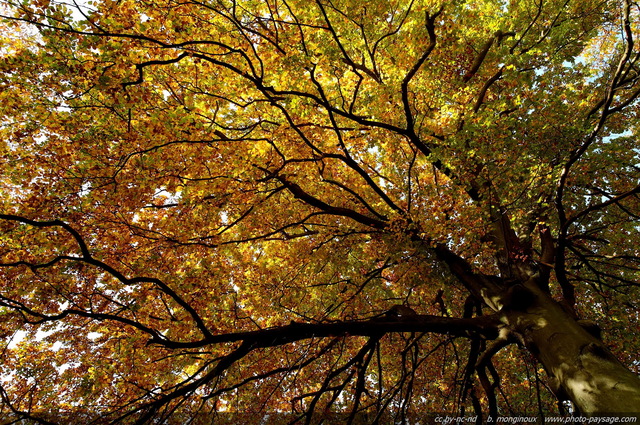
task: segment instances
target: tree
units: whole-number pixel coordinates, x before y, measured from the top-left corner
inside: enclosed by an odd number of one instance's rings
[[[0,85],[2,119],[0,293],[3,415],[42,423],[97,422],[146,423],[159,418],[210,418],[221,412],[289,412],[288,420],[315,421],[332,411],[348,422],[365,417],[368,424],[435,412],[486,417],[513,414],[554,415],[567,406],[583,415],[638,415],[640,403],[639,275],[640,155],[637,145],[639,94],[638,5],[627,0],[465,1],[206,0],[103,0],[84,3],[5,1]]]

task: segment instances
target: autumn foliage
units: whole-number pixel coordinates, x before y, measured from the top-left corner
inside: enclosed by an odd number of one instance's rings
[[[39,423],[150,423],[155,420],[248,423],[265,419],[312,424],[332,416],[338,423],[381,423],[438,414],[487,415],[636,414],[640,409],[640,235],[640,152],[637,141],[640,51],[636,47],[640,9],[628,0],[469,1],[233,0],[99,0],[84,2],[33,1],[0,3],[0,415],[7,420],[26,419]]]

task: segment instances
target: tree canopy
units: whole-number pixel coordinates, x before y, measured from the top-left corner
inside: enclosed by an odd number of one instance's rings
[[[0,43],[0,414],[7,418],[49,423],[148,423],[157,419],[232,420],[229,413],[251,413],[246,422],[272,414],[310,424],[335,413],[343,424],[363,419],[372,424],[440,413],[459,415],[556,415],[563,410],[585,415],[616,414],[637,415],[640,410],[640,198],[640,151],[637,143],[640,84],[640,51],[637,46],[640,6],[629,0],[373,0],[126,0],[62,1],[3,1]]]

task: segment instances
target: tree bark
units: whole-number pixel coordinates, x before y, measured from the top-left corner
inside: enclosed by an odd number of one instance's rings
[[[519,335],[530,352],[536,356],[545,369],[555,387],[556,394],[563,394],[570,400],[582,415],[611,415],[640,416],[640,378],[624,366],[607,348],[603,342],[584,328],[552,298],[537,287],[535,278],[531,278],[524,285],[520,285],[516,305],[506,304],[502,309],[504,322]]]

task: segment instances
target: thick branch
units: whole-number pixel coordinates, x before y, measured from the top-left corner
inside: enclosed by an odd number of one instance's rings
[[[388,333],[419,332],[427,332],[466,337],[482,336],[489,339],[497,338],[501,322],[497,316],[484,316],[465,319],[428,315],[416,315],[392,320],[382,318],[363,321],[346,321],[315,324],[291,322],[291,324],[269,329],[214,335],[205,340],[188,343],[150,340],[149,343],[158,343],[171,348],[196,348],[212,344],[229,343],[244,341],[249,342],[256,347],[269,347],[278,346],[306,339],[345,336],[377,336]]]
[[[446,263],[451,271],[460,281],[474,296],[477,300],[482,300],[491,308],[495,311],[499,311],[500,307],[496,297],[499,297],[503,290],[499,282],[496,277],[477,274],[474,272],[472,266],[464,259],[453,252],[443,244],[439,244],[436,248],[435,251],[439,258]]]
[[[362,224],[378,229],[386,228],[386,222],[366,216],[355,211],[347,208],[333,206],[326,203],[318,198],[311,195],[305,191],[297,184],[289,181],[279,176],[275,176],[278,180],[282,182],[287,189],[294,197],[303,201],[311,206],[319,209],[328,214],[333,215],[347,217],[352,219]]]

